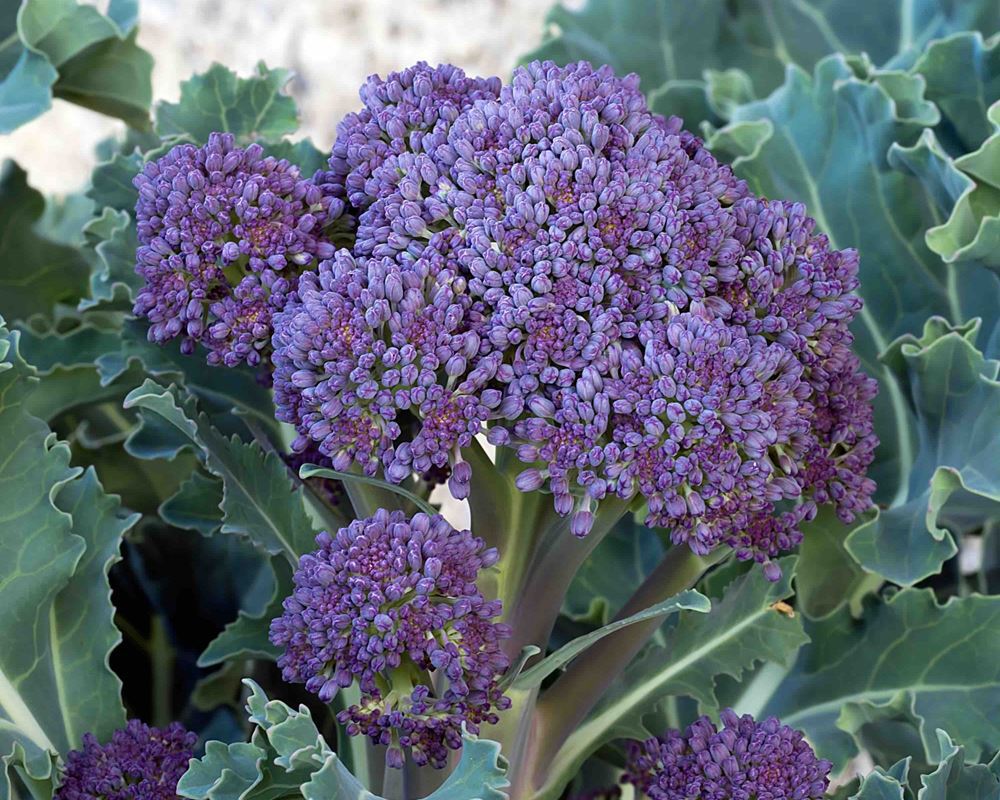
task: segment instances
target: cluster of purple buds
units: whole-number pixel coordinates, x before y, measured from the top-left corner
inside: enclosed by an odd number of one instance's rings
[[[334,253],[334,246],[327,238],[330,226],[342,216],[344,205],[325,171],[305,180],[290,162],[265,156],[260,144],[237,148],[233,134],[213,133],[204,147],[181,143],[158,160],[147,163],[133,182],[138,191],[136,215],[139,242],[136,269],[146,282],[135,298],[134,313],[149,320],[149,340],[160,343],[180,336],[182,350],[190,355],[198,342],[205,346],[209,363],[235,366],[245,361],[253,367],[266,357],[272,332],[272,315],[293,299],[300,274]]]
[[[634,785],[652,800],[810,800],[823,797],[829,782],[830,762],[818,759],[801,732],[783,725],[773,717],[758,723],[750,715],[738,716],[728,708],[720,714],[723,725],[720,730],[706,717],[700,718],[683,733],[672,729],[664,736],[630,744],[623,782]]]
[[[302,683],[327,703],[342,689],[357,682],[362,698],[337,716],[350,735],[365,735],[374,743],[389,746],[387,760],[392,767],[402,767],[407,749],[416,763],[444,767],[449,750],[461,747],[463,726],[476,733],[480,724],[498,722],[497,711],[509,707],[498,682],[510,663],[499,646],[511,631],[494,620],[501,614],[501,602],[486,600],[475,583],[480,572],[496,564],[499,554],[466,531],[456,531],[442,516],[413,515],[379,509],[373,517],[355,521],[332,536],[322,532],[317,538],[318,550],[302,557],[294,578],[295,590],[284,602],[284,613],[271,623],[270,640],[284,651],[278,661],[285,681]]]
[[[871,405],[876,383],[859,371],[848,327],[859,308],[856,252],[833,250],[800,204],[759,199],[676,120],[650,113],[634,75],[617,79],[609,68],[536,62],[517,69],[509,85],[466,77],[453,67],[417,67],[369,83],[361,94],[367,108],[342,124],[330,163],[332,179],[359,213],[354,252],[341,251],[300,282],[299,295],[274,321],[274,382],[278,417],[299,429],[296,450],[314,443],[343,470],[354,463],[395,483],[433,468],[451,468],[450,488],[459,499],[467,494],[471,472],[461,453],[482,433],[496,446],[511,448],[526,466],[516,482],[523,491],[546,490],[578,536],[590,531],[598,504],[609,494],[644,504],[648,524],[664,527],[699,554],[727,544],[743,559],[757,559],[776,577],[772,558],[800,541],[800,524],[829,502],[846,521],[869,506],[874,484],[864,476],[875,449]]]
[[[130,720],[126,727],[115,732],[110,742],[103,746],[89,733],[84,736],[83,747],[68,754],[60,785],[55,794],[56,800],[176,800],[177,783],[188,767],[197,738],[176,722],[165,729],[152,728],[137,720]]]

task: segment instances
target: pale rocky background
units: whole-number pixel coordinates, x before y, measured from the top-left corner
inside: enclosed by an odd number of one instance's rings
[[[551,0],[141,0],[139,41],[155,58],[153,86],[155,100],[177,100],[180,81],[218,61],[246,76],[260,59],[270,66],[291,68],[297,74],[290,87],[302,113],[302,134],[309,135],[322,150],[331,145],[337,120],[359,105],[357,90],[369,73],[385,73],[419,61],[455,63],[471,74],[507,76],[519,55],[539,43]],[[86,181],[94,162],[94,145],[124,125],[56,99],[52,110],[9,136],[0,137],[0,158],[13,157],[28,171],[30,182],[43,191],[57,193],[75,191]],[[582,0],[568,0],[567,5],[578,6]],[[100,0],[82,0],[101,7]]]

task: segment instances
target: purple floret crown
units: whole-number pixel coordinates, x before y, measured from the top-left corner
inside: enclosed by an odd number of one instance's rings
[[[333,535],[323,532],[317,538],[317,550],[302,557],[294,577],[294,591],[284,602],[284,613],[271,623],[270,640],[284,651],[277,662],[286,681],[302,683],[326,703],[341,689],[357,683],[362,698],[337,716],[350,735],[365,735],[375,744],[388,745],[388,764],[400,768],[407,749],[416,763],[444,767],[449,750],[461,747],[463,726],[475,734],[481,724],[498,722],[497,712],[510,706],[498,683],[510,662],[499,646],[511,631],[495,620],[501,613],[501,602],[486,600],[476,583],[479,573],[497,563],[498,553],[467,531],[456,531],[442,516],[379,510],[370,519],[356,520]]]
[[[149,340],[160,343],[180,336],[182,352],[190,354],[198,343],[205,346],[209,363],[233,366],[245,362],[254,367],[266,357],[272,332],[271,317],[294,297],[300,273],[335,252],[324,232],[341,217],[344,207],[324,171],[307,180],[289,161],[266,156],[260,144],[238,147],[232,134],[213,133],[203,148],[188,143],[176,146],[158,160],[148,162],[133,182],[138,192],[136,219],[139,242],[136,269],[145,282],[135,298],[134,313],[149,320]]]
[[[130,720],[125,728],[115,731],[108,743],[101,746],[92,734],[85,734],[82,748],[68,753],[60,785],[55,794],[55,800],[176,800],[176,785],[188,767],[197,738],[176,722],[163,729],[153,728],[137,720]]]
[[[651,113],[632,74],[618,79],[608,67],[537,62],[516,69],[511,82],[467,77],[455,67],[421,65],[369,81],[361,92],[364,108],[341,123],[326,180],[358,216],[355,247],[339,251],[302,276],[295,295],[274,318],[273,360],[277,417],[297,427],[296,450],[315,445],[341,471],[354,465],[398,483],[413,474],[448,469],[454,496],[468,496],[472,469],[462,455],[479,434],[512,451],[525,466],[516,483],[523,491],[546,490],[577,536],[587,534],[601,501],[612,494],[646,508],[646,520],[701,554],[726,544],[742,559],[756,559],[776,579],[775,556],[801,540],[801,525],[827,503],[847,522],[870,506],[874,483],[865,476],[876,446],[870,405],[877,389],[852,352],[849,325],[859,310],[856,251],[833,249],[801,204],[759,198],[675,119]]]
[[[722,727],[718,728],[706,717],[700,718],[683,732],[671,730],[663,736],[629,744],[623,782],[634,785],[652,800],[727,800],[767,798],[771,800],[812,800],[824,797],[828,785],[831,762],[818,759],[801,732],[781,724],[774,716],[758,723],[750,715],[738,716],[729,708],[721,713]]]

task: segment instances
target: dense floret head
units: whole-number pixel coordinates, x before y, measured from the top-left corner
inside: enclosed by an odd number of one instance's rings
[[[294,297],[300,274],[335,251],[324,232],[342,215],[345,204],[334,196],[327,172],[318,172],[313,179],[305,179],[290,162],[265,156],[262,146],[237,147],[233,135],[215,133],[204,147],[181,143],[159,159],[148,163],[133,181],[138,191],[136,217],[139,242],[136,269],[145,282],[136,297],[134,312],[150,321],[149,338],[158,343],[180,336],[182,350],[190,354],[198,342],[207,349],[209,363],[233,366],[243,362],[256,366],[269,351],[273,315]]]
[[[830,762],[818,759],[801,732],[784,725],[772,717],[758,723],[750,715],[738,716],[729,708],[721,714],[722,728],[718,728],[706,717],[702,717],[684,731],[669,730],[664,736],[630,744],[623,782],[634,785],[652,800],[792,800],[810,800],[823,797],[829,782]]]
[[[501,86],[500,78],[472,78],[453,65],[430,66],[424,61],[390,74],[384,79],[377,75],[370,76],[359,92],[363,105],[361,112],[348,114],[338,125],[337,136],[330,159],[330,167],[339,195],[346,197],[354,208],[362,210],[394,188],[393,161],[395,157],[409,153],[431,153],[444,142],[450,125],[457,117],[477,100],[496,98]]]
[[[102,745],[89,733],[84,736],[83,748],[68,753],[60,786],[55,795],[56,800],[177,800],[176,785],[188,767],[197,738],[176,722],[164,729],[152,728],[137,720],[130,720],[126,727],[115,732],[108,744]]]
[[[525,467],[516,482],[523,491],[549,491],[559,514],[571,514],[574,534],[587,534],[600,501],[611,494],[645,507],[647,524],[668,527],[674,540],[702,553],[723,544],[766,564],[769,577],[777,576],[772,558],[801,539],[800,523],[813,517],[819,503],[832,503],[845,521],[869,507],[874,484],[864,476],[876,446],[870,402],[876,387],[851,354],[849,324],[859,309],[856,252],[833,250],[801,204],[759,199],[674,118],[665,119],[649,111],[634,76],[616,78],[608,67],[537,62],[518,68],[508,86],[459,93],[446,115],[425,117],[433,136],[387,137],[384,128],[415,95],[398,88],[377,103],[383,124],[350,125],[354,168],[381,178],[348,183],[367,188],[353,253],[340,252],[306,280],[275,326],[275,387],[279,418],[298,427],[297,449],[313,441],[343,469],[352,462],[397,482],[416,472],[450,467],[457,498],[468,493],[469,467],[462,454],[478,434],[514,451]],[[337,144],[334,160],[345,173],[343,145]],[[379,165],[361,167],[363,152]]]
[[[317,538],[318,550],[302,557],[294,577],[295,591],[284,603],[284,613],[271,624],[271,641],[284,651],[278,662],[286,681],[301,682],[327,702],[342,688],[358,683],[362,699],[338,715],[350,735],[366,734],[373,743],[388,745],[390,765],[402,766],[403,752],[408,749],[416,763],[444,767],[448,750],[460,748],[463,724],[474,733],[482,723],[496,723],[498,710],[510,705],[497,682],[509,664],[499,645],[510,631],[494,620],[501,613],[500,601],[487,601],[475,583],[480,572],[496,563],[497,553],[467,531],[455,531],[443,517],[380,510],[371,518],[355,521],[332,536],[324,532]]]

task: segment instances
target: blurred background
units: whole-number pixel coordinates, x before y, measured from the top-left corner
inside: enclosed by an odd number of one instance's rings
[[[153,91],[154,100],[177,100],[181,81],[219,61],[245,77],[260,59],[272,67],[291,68],[296,74],[289,88],[303,113],[300,135],[310,136],[321,150],[330,147],[338,119],[358,106],[358,88],[369,74],[387,72],[419,61],[455,63],[471,74],[507,76],[519,55],[539,43],[549,3],[533,0],[313,0],[145,0],[140,5],[139,44],[154,56]],[[51,111],[0,140],[0,158],[15,158],[28,172],[32,185],[44,192],[64,193],[81,187],[96,162],[93,149],[98,142],[125,127],[123,123],[57,99]],[[564,0],[568,7],[580,6],[580,0]]]

